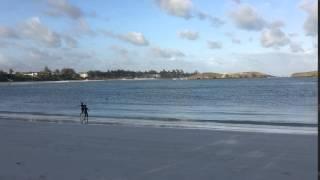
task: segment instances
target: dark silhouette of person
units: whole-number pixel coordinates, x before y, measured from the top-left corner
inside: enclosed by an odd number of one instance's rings
[[[84,110],[86,105],[82,102],[81,103],[80,107],[81,105],[81,113],[84,113]]]
[[[85,119],[86,117],[88,122],[88,113],[89,109],[88,109],[87,105],[84,105],[84,109]]]

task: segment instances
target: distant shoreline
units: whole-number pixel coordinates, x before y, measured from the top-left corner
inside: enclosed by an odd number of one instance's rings
[[[137,71],[116,70],[104,72],[100,71],[91,71],[78,73],[74,70],[69,68],[62,69],[61,71],[57,70],[53,72],[46,67],[44,71],[36,72],[21,72],[11,73],[14,71],[12,70],[8,73],[0,70],[0,82],[4,82],[8,83],[15,82],[72,82],[95,81],[120,80],[200,80],[233,79],[246,79],[269,78],[281,78],[278,76],[272,75],[260,72],[255,71],[228,73],[204,72],[201,73],[196,71],[193,73],[186,73],[182,70],[162,71],[158,72],[152,70],[143,72]],[[311,71],[307,72],[299,72],[286,76],[289,77],[318,77],[318,71]]]
[[[226,78],[206,79],[198,79],[178,78],[147,78],[127,79],[123,78],[115,79],[102,79],[74,80],[68,80],[48,81],[13,81],[7,82],[9,81],[4,82],[0,82],[0,84],[28,84],[32,83],[37,84],[56,83],[67,83],[86,82],[90,82],[109,81],[149,81],[169,80],[173,80],[190,81],[209,80],[235,80],[254,79],[266,79],[285,78],[316,78],[318,77],[308,76],[295,77],[289,76],[283,77],[279,77],[273,76],[275,77],[265,77],[245,78]]]
[[[16,81],[4,82],[0,82],[0,84],[28,84],[32,83],[37,84],[55,83],[66,83],[81,82],[89,82],[102,81],[106,81],[104,80],[59,80],[57,81]]]

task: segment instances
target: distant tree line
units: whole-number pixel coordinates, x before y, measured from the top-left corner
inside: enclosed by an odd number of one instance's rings
[[[89,76],[85,79],[95,80],[104,79],[120,79],[127,78],[125,79],[144,78],[160,78],[164,79],[181,78],[185,78],[190,76],[196,73],[187,73],[182,70],[175,69],[170,71],[164,70],[158,72],[154,70],[144,71],[117,70],[109,70],[104,72],[102,71],[90,71],[86,74]],[[72,80],[79,80],[83,79],[74,69],[70,68],[64,68],[60,70],[58,69],[52,71],[47,66],[43,70],[31,76],[30,73],[15,72],[11,68],[8,73],[4,71],[0,70],[0,82],[21,81],[49,81]]]
[[[15,72],[11,69],[10,68],[9,73],[0,70],[0,82],[20,81],[50,81],[69,80],[77,80],[81,79],[79,75],[73,69],[69,68],[65,68],[61,69],[62,70],[57,69],[53,71],[51,70],[47,67],[45,67],[42,71],[38,72],[34,75],[26,75],[29,73]]]
[[[175,78],[184,78],[193,75],[193,73],[186,73],[182,70],[173,70],[169,71],[163,70],[159,72],[154,70],[144,71],[139,71],[121,70],[110,70],[105,72],[99,71],[89,71],[88,74],[88,78],[91,79],[115,79],[124,78],[128,79],[141,78],[160,78],[164,79]]]

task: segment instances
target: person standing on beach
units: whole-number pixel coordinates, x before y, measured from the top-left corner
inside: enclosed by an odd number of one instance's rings
[[[84,113],[84,110],[86,105],[82,102],[81,103],[80,107],[81,105],[81,113]]]
[[[89,110],[87,106],[88,105],[84,105],[84,110],[85,118],[88,124],[88,110]]]

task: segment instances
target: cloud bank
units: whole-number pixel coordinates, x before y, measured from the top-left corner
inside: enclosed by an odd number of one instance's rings
[[[219,27],[225,23],[224,21],[217,17],[212,16],[209,14],[200,10],[195,9],[191,0],[156,0],[156,3],[160,8],[162,10],[168,14],[174,16],[183,18],[188,20],[194,17],[196,17],[201,20],[209,20],[212,26],[217,27]]]
[[[192,17],[192,11],[193,5],[191,1],[192,0],[156,0],[156,2],[161,9],[167,13],[171,15],[188,19]]]
[[[149,44],[149,42],[141,32],[129,32],[125,34],[118,34],[111,31],[102,31],[104,35],[105,35],[109,37],[118,39],[125,42],[129,43],[133,45],[140,46],[148,46]]]
[[[183,39],[193,40],[197,40],[199,37],[199,33],[195,31],[189,30],[182,30],[184,31],[179,31],[178,34],[179,37]]]
[[[53,16],[64,16],[68,17],[72,19],[79,19],[83,17],[84,16],[84,12],[78,7],[74,5],[73,5],[66,0],[47,0],[47,3],[50,8],[47,14]]]
[[[249,5],[241,5],[238,7],[230,13],[230,16],[232,20],[237,27],[241,29],[252,31],[259,31],[263,29],[267,24],[266,20],[258,14],[256,9],[253,7]]]
[[[177,58],[182,57],[186,56],[185,55],[184,53],[178,50],[166,48],[152,47],[151,49],[151,53],[154,57],[161,58],[169,59],[174,60]]]
[[[307,36],[314,36],[318,35],[318,2],[317,0],[313,1],[304,0],[300,6],[300,8],[306,12],[308,16],[304,23],[303,27]]]
[[[278,48],[286,45],[289,44],[290,40],[289,39],[285,34],[285,33],[278,28],[271,28],[273,29],[268,29],[262,32],[261,38],[260,40],[263,47],[271,47]]]
[[[207,41],[208,48],[211,49],[221,49],[222,48],[222,44],[220,42],[214,41]]]

